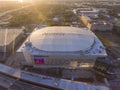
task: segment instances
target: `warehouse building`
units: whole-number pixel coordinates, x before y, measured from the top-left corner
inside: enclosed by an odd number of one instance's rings
[[[87,16],[93,17],[94,16],[98,16],[99,12],[99,10],[94,8],[76,8],[78,9],[74,9],[73,12],[75,14],[82,16],[82,15]]]
[[[3,56],[6,57],[7,57],[8,54],[13,53],[14,53],[15,47],[23,37],[23,34],[22,29],[18,28],[19,29],[13,29],[15,28],[11,29],[0,29],[0,56],[2,60]]]
[[[93,31],[112,31],[113,27],[113,24],[108,21],[104,20],[95,19],[90,17],[84,16],[80,16],[80,18],[84,24],[87,28]]]

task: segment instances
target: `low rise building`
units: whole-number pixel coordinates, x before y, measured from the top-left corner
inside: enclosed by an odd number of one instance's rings
[[[113,24],[104,20],[99,20],[101,21],[93,21],[89,23],[87,27],[93,31],[112,31],[113,27]]]
[[[93,31],[112,31],[113,27],[113,24],[105,20],[95,19],[85,16],[80,16],[80,18],[84,24],[87,28]]]
[[[99,10],[94,8],[77,8],[79,9],[75,9],[72,11],[76,14],[81,16],[81,15],[93,17],[93,16],[97,16],[99,14]]]

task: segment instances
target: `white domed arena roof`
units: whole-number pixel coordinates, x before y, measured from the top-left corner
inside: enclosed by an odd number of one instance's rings
[[[51,52],[72,52],[81,51],[85,51],[91,48],[94,43],[94,35],[90,32],[92,31],[84,30],[81,28],[70,27],[62,26],[55,26],[53,27],[48,27],[40,29],[37,30],[32,33],[30,37],[30,42],[32,43],[33,47],[34,47],[40,50]]]

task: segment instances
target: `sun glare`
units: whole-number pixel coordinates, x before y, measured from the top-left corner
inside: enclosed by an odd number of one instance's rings
[[[24,1],[22,0],[17,0],[22,3]]]

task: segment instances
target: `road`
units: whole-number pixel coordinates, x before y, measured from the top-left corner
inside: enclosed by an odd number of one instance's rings
[[[114,33],[100,32],[95,32],[95,33],[98,37],[103,43],[105,46],[119,46],[120,44],[120,37]]]
[[[0,13],[0,18],[8,14],[21,10],[25,8],[27,8],[33,5],[26,5],[28,6],[24,6],[20,8],[10,10]],[[5,19],[4,20],[0,20],[0,25],[8,24],[10,22],[6,21],[8,20],[12,17]]]
[[[18,11],[31,6],[33,5],[26,5],[28,6],[24,6],[20,8],[10,10],[0,13],[0,17],[1,17],[7,14],[11,14],[10,13]]]
[[[6,76],[2,74],[0,74],[0,90],[51,90],[52,89],[48,89],[41,87],[40,87],[26,83],[22,81],[17,80],[19,79],[14,79]],[[3,88],[4,89],[2,89],[2,88]]]

